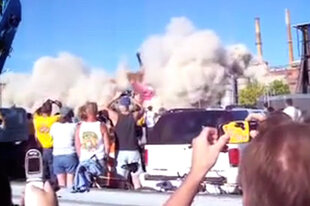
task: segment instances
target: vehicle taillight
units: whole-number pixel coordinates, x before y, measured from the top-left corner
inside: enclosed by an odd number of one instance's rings
[[[146,148],[144,151],[144,161],[146,167],[148,164],[148,151]]]
[[[235,148],[231,149],[230,148],[228,152],[229,156],[229,161],[231,166],[235,167],[239,166],[240,158],[240,153],[239,149]]]

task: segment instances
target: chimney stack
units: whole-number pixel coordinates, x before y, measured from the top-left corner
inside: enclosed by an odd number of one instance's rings
[[[136,56],[138,60],[139,66],[142,67],[143,65],[141,58],[141,55],[139,51],[138,53],[137,51]]]
[[[255,29],[256,39],[257,55],[259,60],[262,61],[263,61],[262,45],[261,35],[260,22],[260,18],[258,17],[256,18],[255,19]]]
[[[287,30],[288,41],[289,57],[289,64],[292,65],[294,61],[293,48],[292,36],[291,32],[291,28],[290,13],[288,9],[285,9],[285,19]]]

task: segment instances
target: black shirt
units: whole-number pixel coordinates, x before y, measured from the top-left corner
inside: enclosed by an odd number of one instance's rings
[[[134,117],[133,114],[123,115],[124,114],[119,114],[117,123],[115,127],[115,130],[118,147],[119,150],[138,150],[138,140],[136,136],[136,132],[135,130],[136,126],[136,122]]]

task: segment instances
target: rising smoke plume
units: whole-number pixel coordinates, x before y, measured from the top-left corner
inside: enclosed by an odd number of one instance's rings
[[[210,30],[199,30],[185,17],[171,19],[164,34],[154,35],[148,38],[141,46],[140,50],[145,74],[144,83],[150,85],[156,90],[156,105],[169,108],[190,106],[202,100],[211,104],[215,103],[223,94],[229,79],[232,75],[239,76],[255,76],[255,72],[248,72],[248,67],[252,57],[246,47],[242,45],[224,46],[216,34]],[[118,67],[116,75],[113,79],[102,69],[95,69],[87,67],[80,58],[68,53],[62,53],[55,57],[42,57],[35,62],[32,73],[28,74],[14,73],[3,74],[2,80],[6,85],[3,91],[3,101],[6,106],[16,105],[25,107],[33,110],[47,98],[58,99],[70,106],[76,108],[89,100],[104,104],[113,96],[116,90],[125,89],[129,86],[126,73],[129,69],[127,65],[122,63]]]
[[[192,23],[184,16],[179,18],[173,18],[166,28],[166,32],[163,34],[151,36],[142,45],[140,50],[145,72],[145,83],[153,86],[164,107],[180,107],[189,106],[201,100],[206,101],[210,104],[215,103],[224,94],[225,86],[228,82],[228,79],[233,75],[240,77],[244,75],[252,57],[244,45],[235,45],[227,47],[223,46],[219,38],[213,31],[196,29]]]

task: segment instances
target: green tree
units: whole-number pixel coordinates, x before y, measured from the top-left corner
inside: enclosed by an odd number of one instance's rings
[[[243,105],[255,105],[257,102],[258,98],[264,94],[265,86],[257,81],[249,83],[244,89],[243,89],[239,91],[239,103]]]
[[[269,84],[267,88],[268,88],[268,91],[269,95],[273,96],[278,95],[290,94],[290,92],[289,85],[281,80],[275,80]]]

